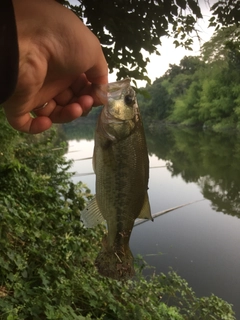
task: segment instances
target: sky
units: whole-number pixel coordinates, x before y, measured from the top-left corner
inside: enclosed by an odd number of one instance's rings
[[[162,45],[158,47],[159,51],[161,55],[153,54],[149,56],[150,61],[147,66],[148,77],[150,78],[152,82],[157,78],[161,77],[169,68],[169,64],[179,64],[180,60],[185,56],[196,56],[200,54],[200,49],[204,42],[209,41],[214,31],[214,28],[208,28],[208,21],[211,16],[210,7],[218,0],[198,0],[202,11],[203,19],[199,19],[196,26],[200,36],[201,42],[194,36],[194,42],[192,46],[192,51],[187,50],[181,47],[175,48],[172,38],[162,37],[161,39]],[[116,81],[116,72],[109,74],[109,82],[113,82]],[[145,87],[147,81],[137,81],[138,87]],[[78,0],[68,0],[73,4],[78,4]],[[148,56],[145,54],[146,58]]]
[[[199,0],[203,16],[203,19],[199,19],[197,23],[197,27],[201,39],[201,43],[197,38],[194,38],[194,42],[192,47],[193,51],[187,50],[181,47],[175,48],[172,38],[161,37],[162,45],[158,47],[161,55],[153,54],[149,56],[150,60],[147,66],[148,76],[152,82],[157,78],[161,77],[169,68],[169,64],[179,64],[180,60],[185,56],[196,56],[200,54],[200,49],[202,44],[210,39],[214,31],[214,28],[208,28],[208,21],[211,16],[209,3],[211,7],[217,0],[211,0],[207,1],[203,0]],[[109,82],[113,82],[116,81],[116,73],[109,74]],[[138,87],[145,87],[146,83],[145,81],[137,81]]]

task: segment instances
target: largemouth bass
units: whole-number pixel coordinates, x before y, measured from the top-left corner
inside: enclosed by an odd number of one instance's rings
[[[147,191],[148,187],[149,169],[149,164],[148,155],[144,131],[140,115],[135,92],[130,85],[130,79],[126,79],[118,82],[108,84],[107,93],[107,101],[99,117],[95,134],[95,143],[93,159],[93,166],[96,176],[96,195],[84,210],[81,215],[83,221],[87,227],[92,227],[106,219],[108,232],[107,236],[103,239],[102,248],[96,260],[95,264],[100,274],[104,276],[119,280],[125,280],[131,278],[134,274],[134,263],[133,256],[129,247],[129,242],[135,219],[140,218],[152,219],[150,209]]]

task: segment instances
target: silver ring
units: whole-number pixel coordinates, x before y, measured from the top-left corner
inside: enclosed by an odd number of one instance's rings
[[[42,106],[34,108],[33,111],[38,110],[44,109],[48,104],[50,102],[47,102],[42,105]]]

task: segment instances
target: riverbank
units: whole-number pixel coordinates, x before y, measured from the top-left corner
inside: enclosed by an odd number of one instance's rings
[[[34,136],[20,135],[8,127],[2,134],[8,135],[8,148],[1,144],[0,149],[1,154],[8,149],[8,160],[2,159],[0,163],[0,210],[1,214],[0,235],[0,318],[4,320],[47,319],[112,320],[139,319],[169,320],[198,319],[207,319],[208,314],[215,315],[220,319],[225,319],[227,315],[229,320],[235,319],[231,306],[220,298],[213,296],[198,298],[183,279],[176,274],[153,276],[147,279],[142,275],[142,263],[136,263],[136,278],[124,283],[101,277],[96,271],[94,264],[96,256],[100,249],[104,231],[102,227],[94,229],[85,229],[80,220],[80,212],[83,208],[85,201],[91,198],[90,191],[81,183],[73,184],[69,171],[71,164],[64,158],[65,143],[58,140],[57,131],[53,129],[42,135]]]

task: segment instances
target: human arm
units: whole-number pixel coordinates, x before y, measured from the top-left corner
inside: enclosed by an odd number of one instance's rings
[[[100,104],[95,94],[94,85],[107,83],[108,68],[99,41],[74,13],[53,0],[13,0],[18,35],[19,55],[19,69],[17,85],[13,95],[6,101],[2,105],[9,123],[17,130],[30,133],[37,133],[48,129],[52,123],[68,122],[88,112],[92,106]],[[30,113],[34,110],[37,117],[33,118]],[[46,103],[48,101],[47,107],[36,109]]]

